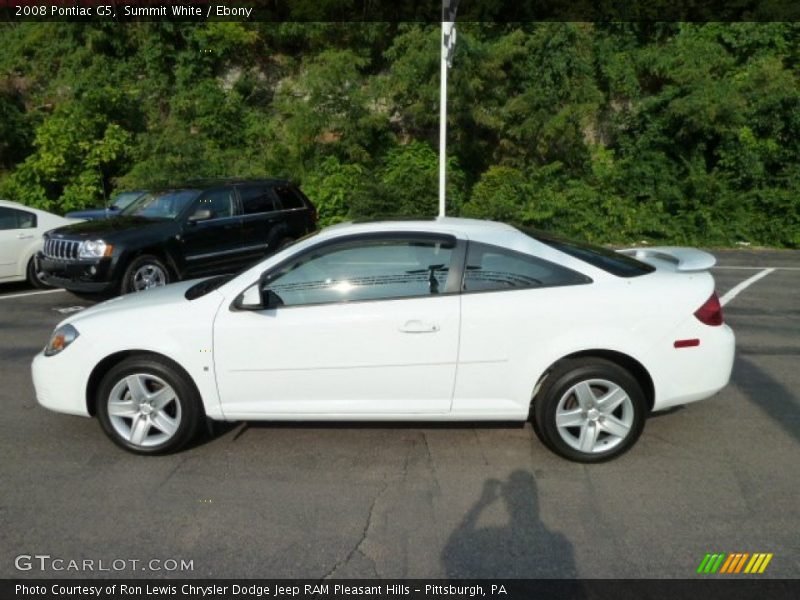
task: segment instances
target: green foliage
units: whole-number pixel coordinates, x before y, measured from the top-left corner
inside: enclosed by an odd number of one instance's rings
[[[438,178],[439,26],[421,23],[156,23],[104,24],[28,23],[0,26],[0,195],[58,212],[101,204],[117,189],[166,184],[202,177],[273,176],[294,178],[318,206],[322,224],[392,215],[434,216],[437,212]],[[639,242],[728,245],[743,240],[754,244],[799,247],[800,238],[800,25],[795,23],[495,23],[459,22],[459,39],[449,80],[448,159],[448,212],[452,214],[519,222],[605,242]],[[293,9],[306,16],[326,15],[330,2],[306,2]]]
[[[364,193],[355,195],[350,205],[350,213],[353,217],[361,219],[380,217],[432,217],[438,214],[438,179],[439,175],[438,156],[430,146],[423,142],[414,141],[404,146],[399,146],[390,150],[383,161],[375,170],[375,175],[369,183]],[[448,185],[447,203],[450,210],[457,213],[463,202],[463,175],[454,160],[449,160],[447,173]]]

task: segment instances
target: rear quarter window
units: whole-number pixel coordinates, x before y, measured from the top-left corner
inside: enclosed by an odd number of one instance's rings
[[[591,279],[584,275],[542,259],[526,254],[486,244],[470,242],[468,247],[466,267],[463,279],[462,292],[474,292],[497,291],[573,285],[591,283]]]
[[[610,249],[580,241],[562,238],[534,230],[528,229],[522,229],[524,233],[532,238],[593,266],[616,276],[629,278],[644,275],[655,271],[654,267],[632,257],[618,253]]]

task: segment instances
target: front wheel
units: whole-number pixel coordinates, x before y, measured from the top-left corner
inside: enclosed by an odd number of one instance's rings
[[[186,374],[170,363],[157,357],[130,357],[112,368],[103,379],[98,389],[96,401],[98,418],[106,434],[118,445],[129,451],[139,454],[165,454],[177,451],[187,444],[197,434],[203,415],[202,405],[196,390]]]
[[[32,257],[28,262],[26,275],[29,283],[32,287],[39,289],[52,288],[53,286],[44,280],[44,274],[38,266],[35,257]]]
[[[122,294],[144,291],[150,289],[166,285],[171,282],[171,275],[169,269],[160,258],[150,255],[143,255],[134,259],[127,268],[124,274],[122,281],[121,290]]]
[[[609,460],[625,452],[634,444],[642,432],[647,410],[646,401],[640,385],[630,373],[615,363],[597,357],[562,361],[548,376],[534,401],[534,419],[537,433],[545,445],[558,454],[576,462],[591,463]]]

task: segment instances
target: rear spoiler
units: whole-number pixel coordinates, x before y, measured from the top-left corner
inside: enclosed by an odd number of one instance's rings
[[[716,265],[716,258],[710,253],[692,248],[682,247],[653,247],[651,248],[630,248],[617,251],[623,254],[648,263],[654,260],[670,263],[676,271],[684,272],[705,271]]]

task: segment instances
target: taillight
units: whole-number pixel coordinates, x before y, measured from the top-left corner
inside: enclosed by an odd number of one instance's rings
[[[694,314],[697,319],[703,323],[710,326],[718,326],[723,324],[723,318],[722,307],[716,292],[714,292],[708,299]]]

